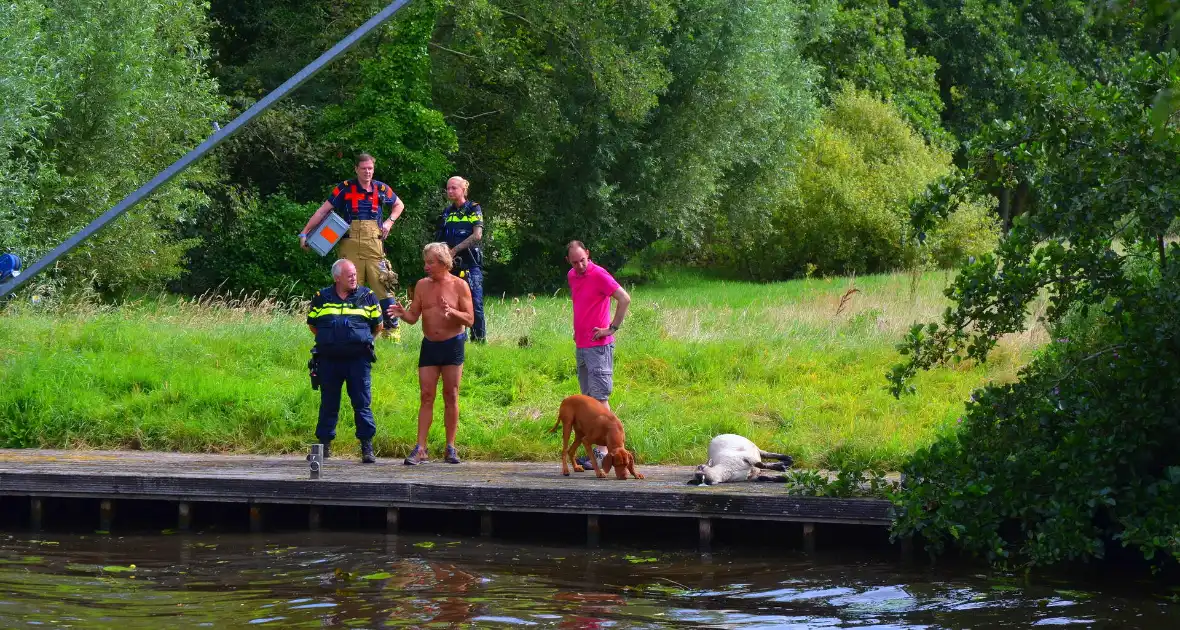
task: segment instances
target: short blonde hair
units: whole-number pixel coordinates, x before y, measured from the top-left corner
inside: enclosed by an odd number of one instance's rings
[[[439,263],[443,264],[448,269],[453,268],[453,258],[451,254],[449,246],[444,242],[434,242],[426,245],[423,250],[424,261],[427,256],[434,255]]]
[[[464,178],[456,175],[448,179],[448,183],[453,180],[457,180],[460,184],[462,188],[464,195],[468,193],[470,182]]]

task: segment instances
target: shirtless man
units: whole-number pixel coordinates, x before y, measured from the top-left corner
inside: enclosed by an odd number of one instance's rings
[[[387,308],[387,314],[412,325],[422,318],[424,334],[419,359],[420,406],[418,416],[417,444],[404,462],[407,466],[428,462],[426,440],[433,417],[433,410],[440,374],[443,382],[444,412],[446,439],[445,462],[453,464],[461,463],[454,445],[459,413],[458,400],[466,338],[465,327],[473,325],[474,315],[471,291],[464,280],[449,273],[454,261],[446,243],[430,243],[423,249],[425,277],[417,282],[409,310],[395,304]]]

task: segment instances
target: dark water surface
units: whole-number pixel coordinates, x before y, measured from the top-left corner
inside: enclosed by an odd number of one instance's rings
[[[1146,582],[1085,586],[920,568],[908,569],[892,562],[794,554],[658,552],[609,548],[594,552],[578,547],[525,546],[474,538],[302,533],[285,535],[162,535],[135,537],[59,535],[0,535],[0,627],[168,628],[269,626],[274,627],[507,627],[606,628],[679,627],[785,628],[1021,628],[1041,626],[1180,629],[1180,612],[1167,588]]]

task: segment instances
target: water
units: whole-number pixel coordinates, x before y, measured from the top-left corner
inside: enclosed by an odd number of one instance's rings
[[[661,628],[666,627],[789,628],[1023,628],[1041,626],[1168,629],[1180,627],[1180,608],[1170,603],[1170,591],[1160,585],[1124,585],[1118,589],[1022,581],[997,575],[944,574],[927,567],[907,570],[891,562],[786,554],[656,552],[609,548],[594,552],[582,548],[521,546],[486,539],[307,533],[258,537],[239,535],[150,536],[0,535],[0,627],[171,628],[208,627],[401,627]]]

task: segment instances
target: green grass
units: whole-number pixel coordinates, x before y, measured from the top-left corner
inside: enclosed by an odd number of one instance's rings
[[[711,436],[727,432],[745,434],[764,448],[793,454],[801,465],[833,467],[852,462],[894,467],[942,431],[952,429],[971,390],[991,380],[1010,380],[1040,341],[1039,331],[1004,340],[990,362],[931,371],[919,377],[918,395],[896,400],[887,393],[884,374],[898,358],[894,346],[912,322],[933,320],[946,306],[941,290],[951,278],[940,272],[916,279],[903,275],[804,280],[768,285],[718,281],[691,275],[672,275],[659,284],[632,287],[633,307],[617,341],[614,407],[627,428],[627,442],[643,463],[700,463]],[[269,453],[302,452],[312,440],[319,394],[309,388],[305,365],[312,340],[299,314],[266,299],[162,300],[112,306],[57,306],[51,317],[46,306],[11,305],[0,320],[0,446]],[[490,344],[469,347],[461,395],[460,452],[469,459],[557,460],[560,436],[548,433],[562,397],[577,393],[569,300],[563,295],[487,300]],[[414,441],[418,395],[416,365],[420,326],[405,327],[400,346],[382,340],[373,374],[373,405],[378,427],[376,446],[381,457],[404,457]],[[357,451],[346,396],[335,448],[343,454]],[[431,436],[432,455],[442,450],[441,395]],[[857,290],[840,309],[841,299],[853,284]]]

